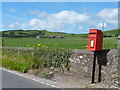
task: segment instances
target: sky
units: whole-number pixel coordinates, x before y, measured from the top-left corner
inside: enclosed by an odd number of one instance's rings
[[[104,30],[106,30],[117,29],[118,27],[118,3],[116,2],[3,2],[2,5],[2,23],[0,23],[0,28],[1,26],[2,30],[15,30],[19,29],[30,30],[36,30],[34,29],[41,30],[46,30],[54,32],[77,33],[75,34],[87,33],[89,29],[95,28],[100,29],[102,29],[102,25],[104,21]]]
[[[3,2],[119,2],[119,0],[0,0]]]

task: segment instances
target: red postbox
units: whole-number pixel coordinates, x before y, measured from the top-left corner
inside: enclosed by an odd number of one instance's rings
[[[88,50],[91,51],[102,51],[103,35],[103,34],[101,30],[95,29],[91,29],[89,30],[88,43]]]

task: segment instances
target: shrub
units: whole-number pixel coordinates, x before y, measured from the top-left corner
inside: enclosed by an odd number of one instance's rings
[[[3,58],[2,59],[2,63],[3,67],[10,68],[8,69],[16,70],[21,72],[25,72],[30,69],[36,69],[50,67],[60,67],[62,63],[63,64],[64,64],[67,68],[69,63],[68,58],[70,57],[71,53],[71,51],[69,50],[58,48],[51,48],[53,49],[45,48],[2,48],[2,54]]]

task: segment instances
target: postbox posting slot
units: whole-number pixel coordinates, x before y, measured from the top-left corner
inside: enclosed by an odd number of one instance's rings
[[[88,33],[91,34],[97,34],[95,33]]]

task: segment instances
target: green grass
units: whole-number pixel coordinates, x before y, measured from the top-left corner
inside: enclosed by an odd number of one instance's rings
[[[120,29],[113,29],[115,30],[104,31],[104,35],[111,35],[112,37],[116,37],[116,35],[120,35],[119,30],[120,32]]]
[[[18,47],[26,47],[27,44],[28,46],[28,44],[32,46],[38,46],[36,45],[40,43],[45,45],[49,47],[50,48],[55,47],[59,47],[69,49],[76,49],[85,48],[85,47],[87,44],[87,39],[72,38],[71,40],[71,38],[67,39],[63,39],[49,38],[37,38],[39,39],[35,38],[4,38],[4,44],[5,46]]]
[[[25,45],[30,45],[30,47],[36,46],[37,48],[37,44],[40,44],[38,43],[45,45],[49,48],[54,48],[52,47],[56,48],[58,47],[68,49],[86,49],[86,47],[88,44],[88,39],[86,38],[80,38],[76,37],[72,38],[65,38],[61,39],[53,38],[8,38],[4,37],[3,40],[4,38],[4,46],[7,47],[28,47]],[[118,43],[116,38],[115,37],[112,37],[108,38],[104,38],[103,49],[117,49],[118,47]]]
[[[110,38],[104,38],[103,43],[104,41],[103,45],[103,49],[118,49],[118,39],[112,37]]]
[[[44,30],[40,31],[44,33],[44,36],[62,36],[66,37],[61,39],[55,38],[37,38],[31,37],[17,38],[3,37],[4,41],[4,46],[9,47],[26,47],[26,45],[31,45],[29,46],[34,47],[38,45],[36,44],[40,44],[38,43],[48,46],[48,48],[58,47],[68,49],[86,49],[86,47],[88,44],[88,39],[87,41],[88,34],[71,34],[65,33],[55,32],[51,32]],[[103,34],[104,32],[104,36],[110,36],[105,38],[104,37],[103,49],[117,49],[118,47],[118,43],[116,38],[119,33],[118,32],[120,29],[116,29],[114,30],[104,31]],[[15,34],[15,35],[19,33],[19,32],[26,33],[31,35],[40,32],[37,30],[12,30]],[[7,30],[9,31],[4,31],[4,33],[9,33],[12,31]]]
[[[27,48],[2,48],[2,66],[9,69],[14,70],[21,72],[25,72],[31,69],[39,69],[53,67],[57,67],[57,68],[61,66],[61,64],[64,64],[66,68],[70,65],[69,64],[68,60],[71,54],[71,51],[65,49],[57,48],[47,49],[49,48],[35,48],[31,49]]]

